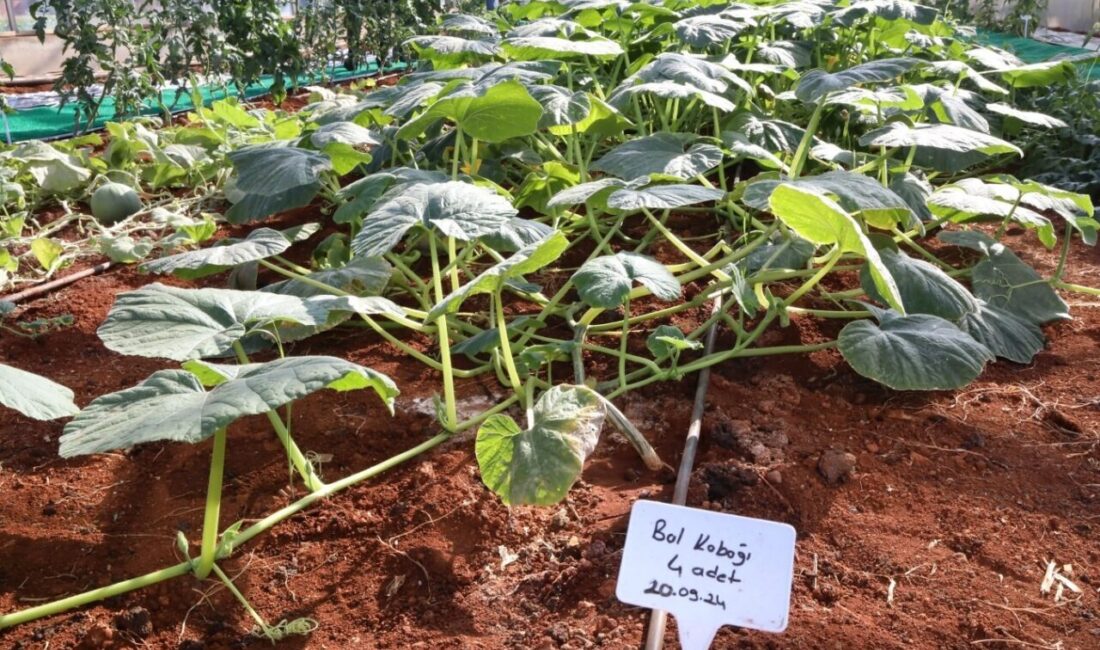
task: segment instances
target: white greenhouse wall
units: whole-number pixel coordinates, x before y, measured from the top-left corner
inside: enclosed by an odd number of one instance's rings
[[[1096,22],[1100,20],[1100,0],[1048,0],[1048,8],[1045,16],[1035,27],[1043,26],[1079,32],[1088,32]],[[1000,12],[1001,17],[1007,13],[1007,8],[1016,3],[1012,0],[999,0]],[[977,5],[977,0],[971,0],[971,7]]]

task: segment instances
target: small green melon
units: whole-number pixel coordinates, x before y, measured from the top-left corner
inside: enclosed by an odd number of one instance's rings
[[[136,191],[127,185],[115,182],[108,182],[97,189],[93,194],[90,201],[92,214],[102,225],[112,225],[121,221],[143,209],[143,205]]]

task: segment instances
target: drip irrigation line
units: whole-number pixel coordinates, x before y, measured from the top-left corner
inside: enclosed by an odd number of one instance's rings
[[[111,268],[113,262],[104,262],[87,269],[31,287],[19,292],[5,296],[0,296],[0,302],[6,302],[17,303],[27,299],[40,297],[51,292],[74,283],[84,278],[99,274]]]
[[[700,439],[702,420],[704,412],[711,371],[711,367],[707,366],[700,370],[698,383],[689,426],[675,484],[672,503],[676,505],[685,505],[695,458]],[[662,650],[667,622],[668,612],[661,610],[652,610],[644,650]],[[714,349],[718,330],[718,319],[708,328],[704,349],[704,356],[712,355]],[[714,298],[711,311],[711,317],[718,314],[723,303],[721,291]]]

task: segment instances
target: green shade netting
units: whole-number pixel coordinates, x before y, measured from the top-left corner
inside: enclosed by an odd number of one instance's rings
[[[1058,45],[1016,35],[986,30],[978,30],[977,41],[982,44],[994,46],[1011,52],[1028,64],[1037,63],[1059,58],[1091,55],[1096,56],[1097,52],[1088,49]],[[1081,75],[1091,79],[1100,79],[1100,61],[1095,60],[1082,62],[1078,67]]]

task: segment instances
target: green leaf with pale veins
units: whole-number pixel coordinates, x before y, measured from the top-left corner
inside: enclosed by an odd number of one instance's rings
[[[598,397],[588,387],[560,385],[550,389],[539,398],[533,409],[534,427],[523,431],[509,415],[493,415],[482,424],[478,431],[475,451],[483,482],[507,505],[552,505],[561,501],[580,476],[586,460],[597,445],[605,416],[605,410]]]
[[[329,159],[325,154],[277,143],[249,145],[231,152],[227,156],[236,171],[232,190],[227,190],[227,195],[234,204],[226,213],[226,218],[233,223],[241,223],[265,217],[275,213],[308,205],[320,191],[322,174],[333,168]]]
[[[794,92],[801,101],[810,103],[817,102],[829,94],[860,84],[886,82],[895,79],[920,63],[919,59],[909,58],[892,58],[875,60],[833,73],[818,69],[812,70],[803,74]]]
[[[249,233],[245,239],[206,248],[181,253],[146,262],[140,267],[143,271],[162,274],[174,273],[182,270],[191,272],[190,277],[215,273],[243,264],[279,255],[288,249],[292,243],[279,231],[268,228],[259,228]]]
[[[989,349],[998,357],[1022,364],[1029,363],[1035,355],[1043,349],[1046,340],[1042,331],[1038,326],[1003,309],[978,300],[979,309],[965,315],[957,322],[960,328]]]
[[[588,261],[571,276],[581,299],[590,306],[607,309],[618,307],[628,299],[634,282],[638,282],[645,287],[656,297],[667,302],[678,299],[681,293],[680,284],[667,268],[655,259],[632,252],[619,252],[613,255],[602,256]]]
[[[896,390],[951,390],[965,386],[978,377],[986,363],[993,360],[994,353],[949,321],[929,314],[912,314],[904,316],[892,311],[881,311],[879,324],[866,319],[850,322],[842,330],[837,340],[841,353],[856,372]]]
[[[329,302],[263,292],[207,288],[199,289],[182,289],[155,283],[136,290],[119,294],[106,319],[97,332],[107,348],[120,354],[169,359],[180,361],[223,354],[232,349],[233,343],[240,340],[253,328],[270,323],[292,323],[300,325],[320,325],[325,323],[333,307]]]
[[[696,143],[697,135],[661,132],[647,137],[633,139],[617,146],[592,165],[591,169],[611,174],[625,180],[629,180],[652,174],[662,174],[674,176],[686,180],[708,171],[722,162],[723,154],[720,148],[711,144]]]
[[[464,241],[470,241],[497,231],[516,215],[517,211],[508,200],[491,190],[464,182],[450,181],[443,183],[418,184],[407,188],[400,194],[376,207],[364,220],[361,230],[352,241],[352,248],[357,256],[380,256],[391,251],[411,228],[417,226],[436,231],[441,237],[452,237]]]
[[[128,448],[143,443],[161,441],[199,442],[244,416],[265,413],[325,388],[342,391],[372,388],[392,412],[394,400],[399,392],[392,380],[385,375],[366,367],[333,357],[306,356],[281,359],[261,364],[251,364],[240,368],[207,392],[198,376],[186,370],[167,370],[156,372],[139,385],[96,399],[65,427],[59,450],[63,458]],[[195,367],[208,381],[217,371],[217,366]]]

